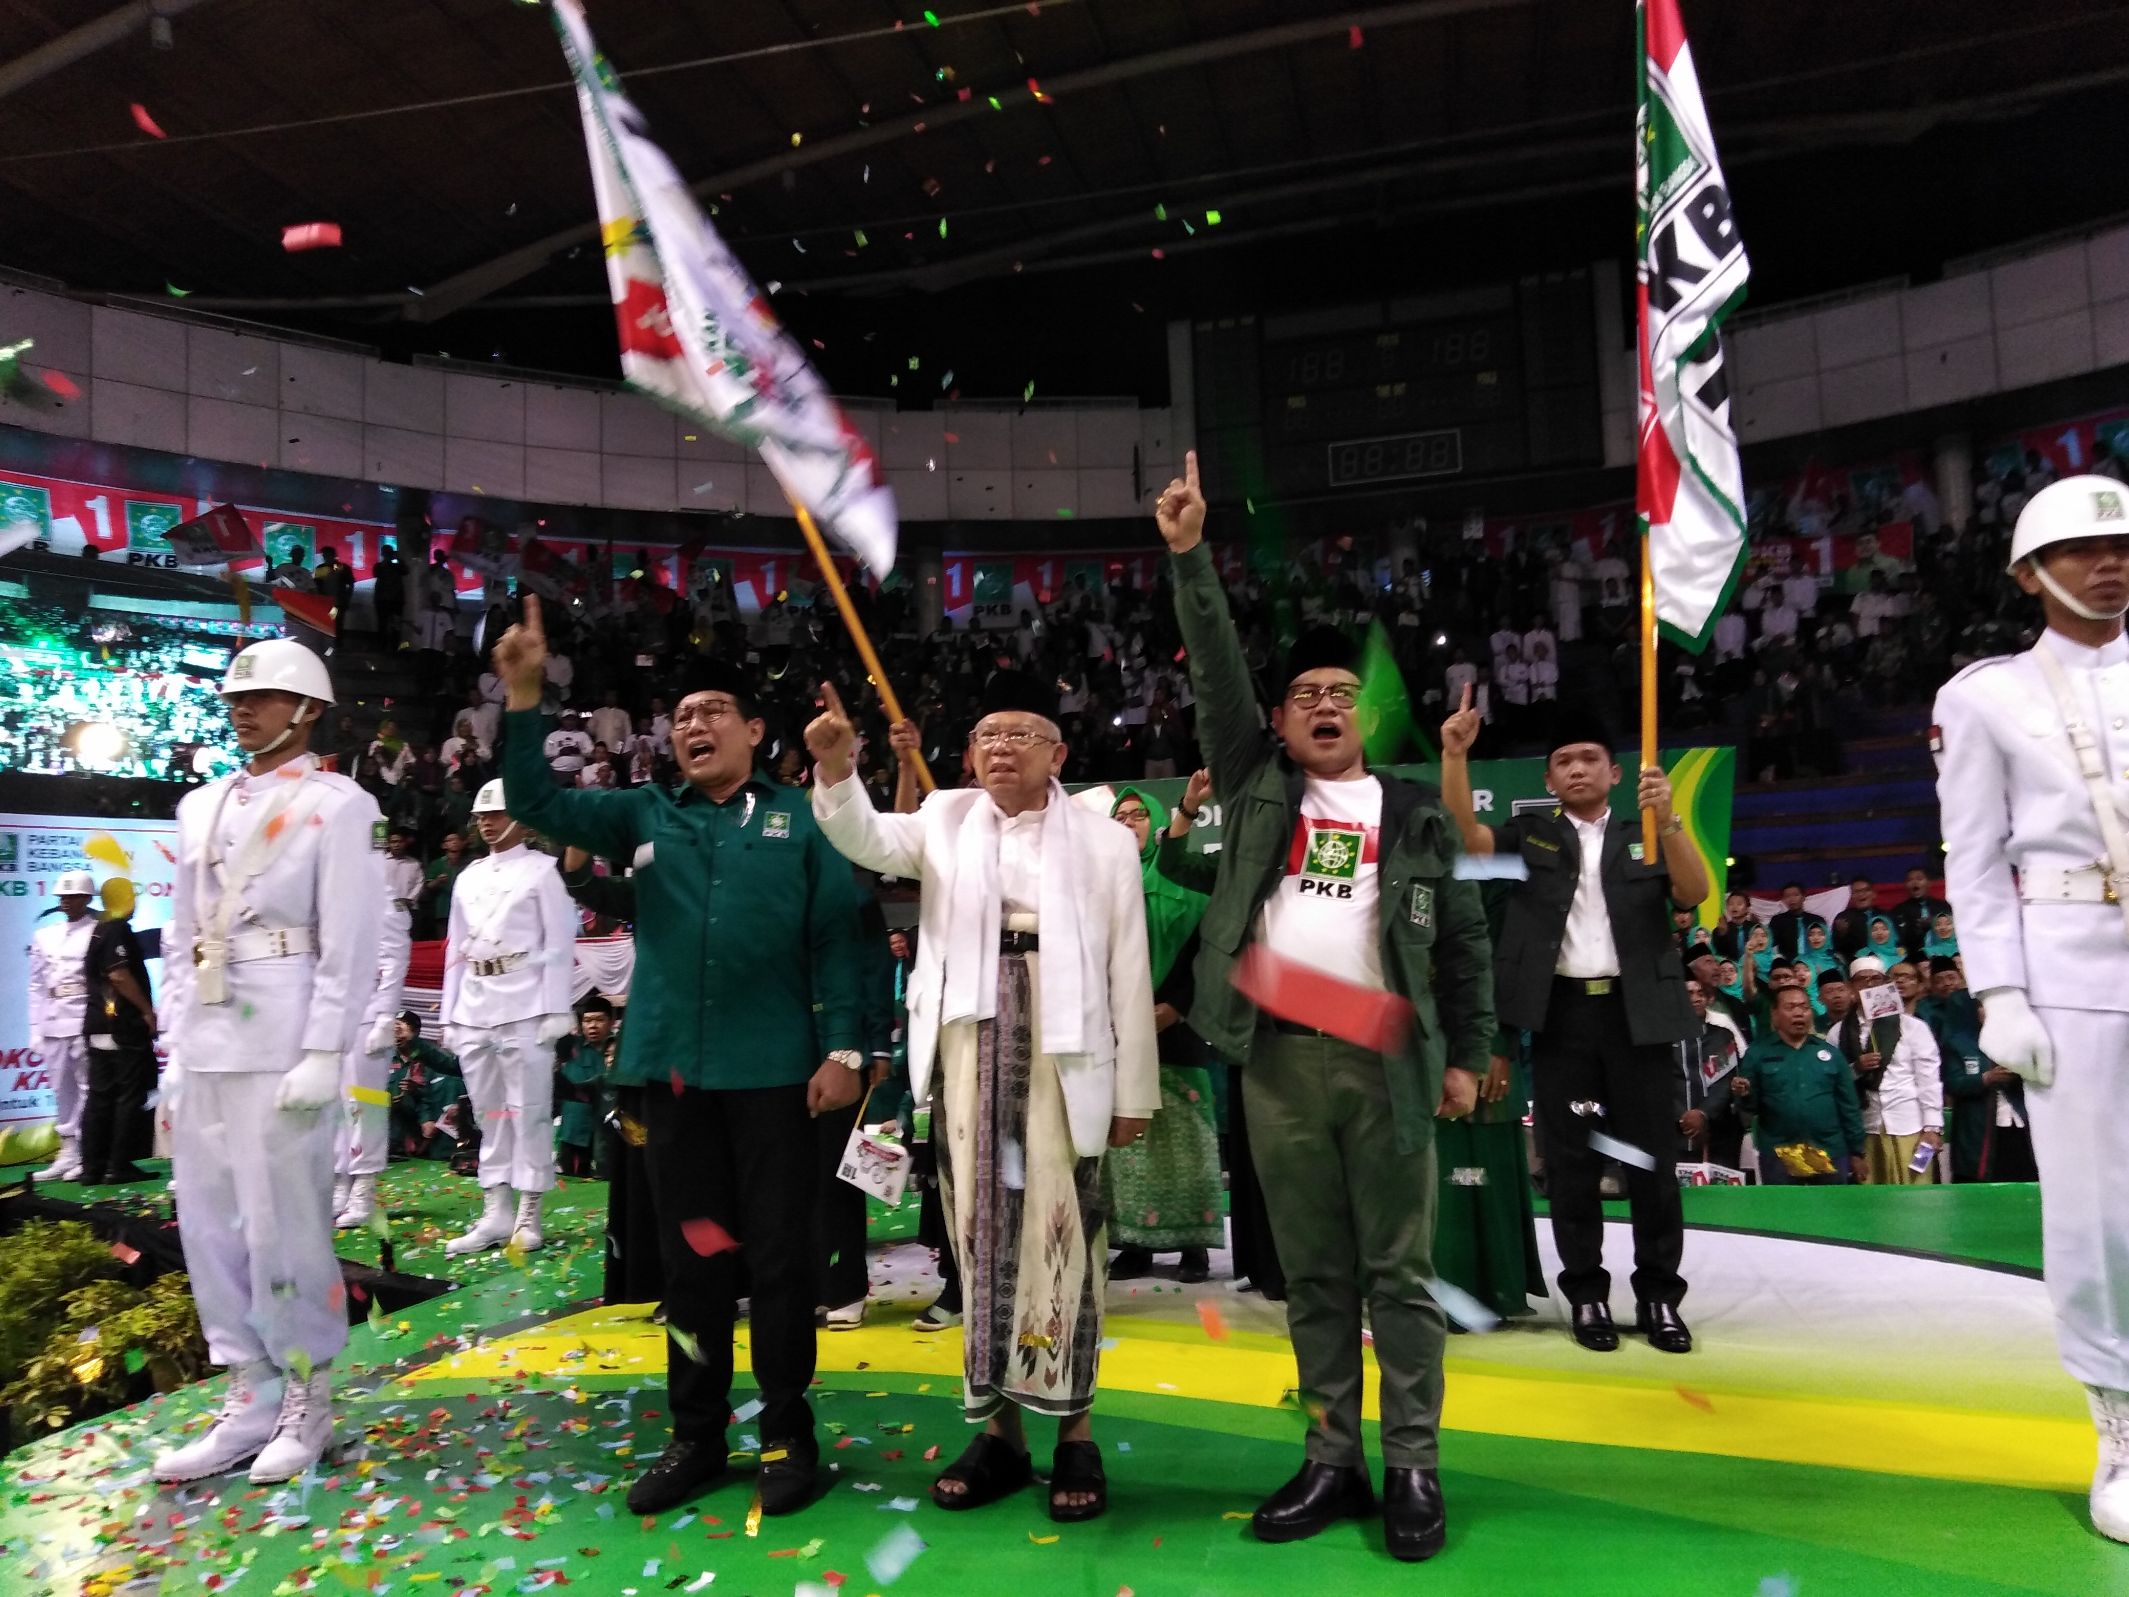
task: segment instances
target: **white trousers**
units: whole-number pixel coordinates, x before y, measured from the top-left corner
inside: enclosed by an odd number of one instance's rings
[[[2045,1278],[2056,1315],[2060,1355],[2069,1374],[2084,1383],[2129,1392],[2129,1092],[2129,1013],[2035,1007],[2054,1045],[2056,1076],[2050,1088],[2026,1084],[2025,1099],[2041,1181]]]
[[[544,1192],[555,1187],[553,1088],[554,1048],[537,1042],[538,1019],[527,1019],[490,1027],[459,1027],[452,1030],[449,1042],[457,1054],[481,1136],[478,1179],[481,1187],[508,1186],[522,1192]]]
[[[362,1102],[352,1096],[357,1088],[374,1093],[386,1092],[392,1059],[392,1053],[366,1054],[360,1038],[342,1058],[341,1087],[344,1111],[335,1127],[333,1172],[341,1176],[382,1173],[386,1167],[389,1149],[389,1102]]]
[[[340,1270],[333,1251],[332,1172],[333,1109],[314,1116],[285,1113],[272,1105],[282,1075],[272,1072],[189,1072],[173,1118],[173,1180],[185,1263],[212,1362],[231,1366],[265,1358],[287,1371],[295,1349],[318,1365],[339,1355],[348,1337]]]
[[[78,1139],[86,1096],[87,1060],[84,1036],[77,1035],[69,1037],[45,1037],[40,1051],[51,1080],[55,1097],[55,1123],[58,1134],[65,1139]]]

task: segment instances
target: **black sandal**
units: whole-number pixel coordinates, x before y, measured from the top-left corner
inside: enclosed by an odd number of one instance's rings
[[[1099,1446],[1090,1439],[1059,1442],[1054,1455],[1049,1485],[1050,1493],[1049,1515],[1056,1523],[1071,1523],[1092,1520],[1104,1513],[1108,1505],[1105,1474]],[[1090,1492],[1094,1500],[1085,1504],[1060,1504],[1059,1495]]]
[[[1014,1450],[1008,1442],[987,1432],[980,1433],[957,1460],[935,1480],[931,1493],[935,1505],[949,1511],[969,1510],[993,1503],[1029,1485],[1033,1479],[1031,1460],[1027,1452]],[[963,1491],[942,1494],[938,1485],[950,1481],[962,1484]]]

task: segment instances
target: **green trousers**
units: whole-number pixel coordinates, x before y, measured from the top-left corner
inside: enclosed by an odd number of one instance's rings
[[[1286,1270],[1289,1325],[1305,1406],[1321,1405],[1322,1419],[1309,1431],[1307,1457],[1333,1467],[1362,1467],[1363,1306],[1372,1329],[1380,1374],[1381,1458],[1385,1468],[1436,1467],[1443,1388],[1444,1316],[1429,1294],[1437,1185],[1434,1144],[1408,1155],[1396,1149],[1387,1084],[1379,1055],[1333,1039],[1262,1031],[1255,1040],[1247,1070],[1250,1141],[1280,1261]]]

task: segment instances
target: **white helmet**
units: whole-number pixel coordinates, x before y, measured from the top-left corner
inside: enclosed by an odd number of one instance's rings
[[[471,809],[472,814],[493,813],[503,813],[507,811],[504,794],[504,782],[498,777],[485,783],[475,796]]]
[[[72,870],[60,874],[52,888],[55,897],[76,896],[94,896],[96,889],[91,874],[84,870]]]
[[[327,704],[336,702],[331,682],[323,661],[305,645],[289,639],[268,639],[248,645],[233,658],[219,690],[223,696],[258,690],[285,691]]]
[[[2011,544],[2008,570],[2055,544],[2083,538],[2108,535],[2129,536],[2129,488],[2116,479],[2095,475],[2078,475],[2057,480],[2033,496],[2021,511]],[[2096,612],[2073,598],[2036,559],[2032,567],[2037,581],[2069,609],[2088,620],[2107,620],[2115,617]]]

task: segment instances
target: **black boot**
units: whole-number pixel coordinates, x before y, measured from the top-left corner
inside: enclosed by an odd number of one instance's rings
[[[812,1502],[818,1492],[818,1446],[810,1436],[801,1440],[765,1443],[761,1453],[759,1488],[763,1514],[771,1516],[793,1513]]]
[[[1406,1562],[1422,1562],[1442,1550],[1446,1533],[1445,1510],[1436,1469],[1385,1467],[1382,1503],[1386,1547],[1393,1557]]]
[[[1202,1283],[1209,1279],[1209,1254],[1206,1248],[1186,1248],[1181,1251],[1177,1280],[1186,1284]]]
[[[1280,1543],[1312,1538],[1340,1518],[1363,1518],[1374,1512],[1373,1494],[1364,1468],[1331,1466],[1311,1460],[1284,1486],[1259,1506],[1252,1518],[1253,1533],[1259,1541]]]
[[[687,1439],[675,1436],[648,1469],[630,1486],[627,1497],[628,1511],[639,1516],[657,1514],[691,1499],[726,1474],[726,1445],[722,1438]]]
[[[1119,1251],[1110,1264],[1109,1275],[1110,1280],[1127,1280],[1145,1276],[1152,1269],[1152,1255],[1149,1249],[1135,1247],[1125,1247]]]

